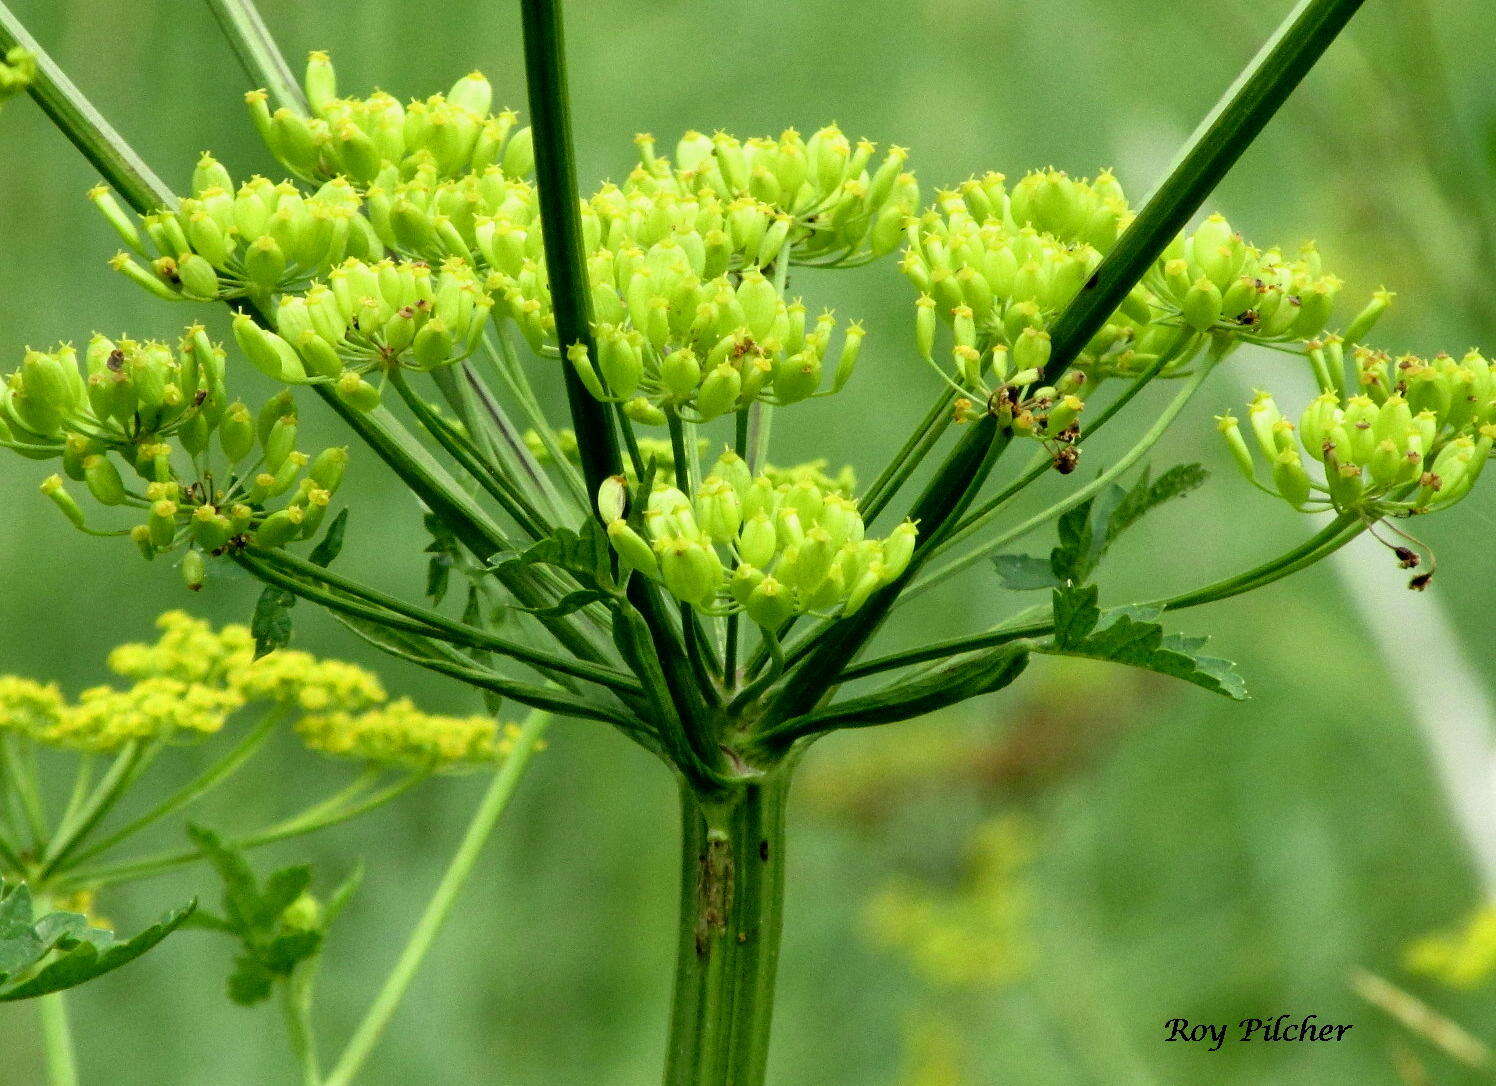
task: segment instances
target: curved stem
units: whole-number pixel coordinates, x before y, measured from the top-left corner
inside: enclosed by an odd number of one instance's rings
[[[368,1059],[389,1024],[460,893],[472,873],[484,847],[512,797],[552,718],[547,713],[535,712],[526,720],[512,750],[497,770],[439,884],[386,981],[327,1077],[323,1086],[347,1086]]]
[[[301,1074],[302,1086],[320,1086],[321,1076],[314,1031],[311,1018],[310,963],[297,968],[279,984],[280,998],[289,1043]]]

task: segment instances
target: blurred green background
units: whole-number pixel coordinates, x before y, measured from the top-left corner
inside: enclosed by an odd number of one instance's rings
[[[787,1084],[1192,1083],[1400,1083],[1413,1056],[1436,1082],[1479,1081],[1351,993],[1354,970],[1382,973],[1494,1043],[1492,992],[1446,993],[1404,973],[1400,957],[1410,938],[1456,921],[1483,900],[1480,884],[1409,707],[1450,680],[1442,665],[1406,668],[1422,691],[1395,680],[1351,604],[1358,585],[1322,567],[1256,595],[1178,618],[1240,664],[1254,695],[1244,706],[1118,671],[1038,669],[1022,688],[887,734],[839,736],[813,750],[792,813],[791,889],[770,1081]],[[670,141],[688,126],[752,134],[837,121],[853,135],[908,145],[927,192],[977,171],[1114,166],[1138,199],[1290,3],[1163,4],[1152,0],[764,0],[574,0],[568,29],[584,185],[628,171],[638,129]],[[675,796],[665,771],[601,726],[559,726],[367,1075],[368,1083],[630,1084],[655,1082],[662,1056],[676,894]],[[1491,296],[1491,176],[1481,156],[1496,100],[1482,0],[1377,0],[1212,201],[1254,241],[1289,246],[1315,236],[1355,298],[1384,283],[1403,296],[1381,336],[1390,347],[1427,352],[1496,343]],[[241,75],[204,6],[179,0],[10,0],[14,9],[171,185],[185,188],[196,153],[209,146],[238,174],[274,168],[244,120]],[[79,687],[101,679],[107,647],[148,634],[152,616],[169,606],[244,621],[256,588],[226,573],[189,599],[173,569],[71,531],[35,491],[42,469],[10,458],[0,477],[0,669]],[[82,198],[95,176],[24,100],[0,112],[0,356],[95,330],[165,335],[203,314],[150,301],[103,265],[117,243]],[[295,1081],[274,1010],[233,1008],[221,994],[228,952],[214,937],[187,933],[72,999],[85,1083],[217,1086]],[[374,816],[282,850],[316,863],[325,889],[362,859],[367,882],[336,930],[322,985],[321,1032],[336,1043],[358,1018],[453,847],[482,781],[437,781]],[[477,65],[495,81],[498,102],[524,104],[516,2],[263,0],[262,10],[289,55],[332,48],[345,89],[426,96]],[[1308,521],[1249,491],[1218,456],[1209,414],[1243,402],[1253,381],[1295,382],[1289,358],[1245,355],[1209,388],[1154,461],[1201,459],[1226,470],[1118,548],[1106,590],[1113,603],[1210,580],[1280,552],[1308,533]],[[853,273],[803,275],[806,299],[866,320],[872,334],[853,387],[778,426],[778,461],[822,456],[872,472],[929,401],[934,379],[908,360],[910,295],[891,261]],[[1426,525],[1442,574],[1413,611],[1446,614],[1481,679],[1491,676],[1490,489]],[[355,514],[345,570],[418,593],[423,541],[410,499],[364,457],[346,494]],[[284,743],[201,815],[213,826],[256,825],[342,784],[349,772]],[[1166,1018],[1229,1022],[1285,1012],[1356,1024],[1342,1044],[1189,1046],[1162,1043]],[[987,622],[1025,603],[979,574],[914,606],[896,636],[910,642]],[[205,873],[192,870],[108,896],[98,908],[129,930],[190,893],[215,892]],[[0,1084],[42,1082],[32,1007],[0,1007]],[[436,707],[471,709],[464,690],[384,663],[390,685]],[[299,643],[368,660],[364,648],[304,606],[297,615]],[[209,753],[183,749],[161,771],[183,777]],[[1425,649],[1415,623],[1394,650],[1416,663]],[[1392,560],[1377,558],[1352,575],[1395,582]]]

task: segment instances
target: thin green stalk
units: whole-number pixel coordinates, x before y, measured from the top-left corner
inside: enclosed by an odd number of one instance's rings
[[[281,1005],[289,1042],[299,1070],[303,1086],[319,1086],[322,1082],[314,1029],[311,1017],[311,994],[309,964],[295,969],[292,974],[279,984]]]
[[[1345,545],[1365,530],[1365,524],[1353,514],[1344,514],[1332,521],[1319,532],[1287,552],[1240,574],[1179,594],[1133,605],[1168,612],[1216,602],[1262,588],[1319,562]],[[1043,636],[1054,631],[1046,606],[1029,609],[1025,614],[1041,613],[1044,617],[1029,619],[1019,616],[981,633],[932,643],[870,660],[847,669],[842,681],[849,682],[898,668],[945,659],[969,652],[995,647],[1023,638]]]
[[[1160,440],[1212,371],[1213,365],[1202,365],[1160,414],[1153,424],[1132,447],[1092,481],[1069,494],[1061,500],[1000,535],[984,539],[977,547],[914,581],[901,597],[902,602],[965,570],[1019,538],[1086,501],[1131,469]]]
[[[276,706],[266,713],[230,750],[181,788],[149,811],[110,834],[76,856],[72,866],[77,866],[107,851],[161,819],[195,802],[227,780],[255,754],[274,729],[290,716],[287,706]]]
[[[74,826],[56,835],[47,849],[38,874],[38,882],[42,882],[58,870],[60,866],[114,807],[136,777],[156,748],[147,746],[139,740],[134,740],[124,746],[88,801],[84,805]]]
[[[587,508],[590,504],[585,483],[576,467],[570,462],[515,353],[512,342],[506,332],[501,327],[498,331],[484,330],[484,350],[511,397],[520,405],[578,508]]]
[[[912,457],[916,467],[933,443],[927,436],[938,428],[942,432],[949,423],[953,393],[943,391],[926,415],[867,490],[861,500],[862,514],[866,522],[871,522],[892,498],[913,469],[906,467]]]
[[[330,799],[317,804],[290,818],[229,842],[236,849],[246,850],[305,835],[354,819],[392,801],[430,777],[429,771],[414,771],[362,800],[351,802],[352,797],[365,790],[375,774],[365,774],[351,786]],[[200,861],[203,857],[200,851],[193,849],[160,854],[140,859],[102,867],[72,871],[57,884],[62,892],[97,888],[149,877]]]
[[[46,1063],[48,1086],[78,1086],[79,1078],[64,992],[59,991],[40,997],[36,1001],[41,1027]]]
[[[439,612],[403,601],[285,551],[272,551],[249,547],[243,552],[245,557],[260,566],[267,565],[302,578],[309,578],[369,605],[349,612],[371,620],[466,647],[490,651],[512,658],[535,668],[595,683],[624,694],[637,695],[642,691],[638,682],[612,668],[552,655],[477,627],[451,619]],[[319,593],[313,602],[335,608],[335,598]],[[394,615],[410,621],[403,623],[392,622]],[[277,581],[281,587],[297,590],[284,582]]]
[[[7,733],[0,733],[0,778],[8,784],[16,809],[16,814],[31,834],[34,844],[39,847],[46,841],[48,834],[46,820],[32,767],[26,763],[19,746],[19,740]]]
[[[161,207],[175,207],[175,196],[119,134],[115,131],[34,39],[4,3],[0,1],[0,55],[18,45],[35,57],[37,71],[27,91],[54,124],[116,189],[135,210],[143,214]]]
[[[1362,0],[1301,0],[1196,131],[1167,176],[1085,286],[1050,329],[1052,353],[1040,383],[1052,386],[1114,313],[1172,239],[1186,226],[1205,200],[1247,150],[1365,2]]]
[[[535,148],[535,172],[557,335],[563,357],[562,369],[587,492],[593,495],[604,479],[619,472],[621,464],[620,446],[605,406],[588,393],[574,368],[563,360],[569,348],[581,343],[595,360],[597,352],[592,333],[590,284],[586,267],[570,113],[561,0],[526,0],[521,7],[528,95]]]
[[[479,409],[480,416],[487,419],[498,454],[511,468],[530,482],[538,498],[553,521],[562,521],[565,503],[553,480],[539,463],[516,427],[481,376],[471,364],[464,362],[462,366],[462,377]]]
[[[268,92],[276,107],[283,107],[303,115],[309,114],[309,105],[300,85],[293,76],[284,57],[276,45],[252,0],[205,0],[252,82],[258,80]]]
[[[388,977],[324,1082],[324,1086],[347,1086],[369,1058],[395,1014],[424,959],[474,869],[489,838],[508,805],[551,720],[550,714],[538,712],[530,714],[515,741],[514,747],[499,766],[441,880]]]

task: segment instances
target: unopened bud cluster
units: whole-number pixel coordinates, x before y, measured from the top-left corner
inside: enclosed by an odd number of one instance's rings
[[[1410,355],[1397,358],[1362,347],[1349,360],[1339,339],[1310,343],[1309,353],[1324,390],[1301,413],[1297,426],[1285,418],[1271,393],[1258,392],[1246,414],[1256,448],[1266,461],[1270,483],[1260,483],[1252,447],[1242,435],[1240,422],[1230,414],[1217,419],[1222,433],[1245,477],[1301,510],[1332,508],[1373,519],[1426,513],[1452,504],[1467,495],[1489,459],[1496,434],[1496,370],[1475,350],[1458,360],[1444,354],[1429,360]],[[1306,458],[1320,465],[1322,479],[1311,476]],[[1348,360],[1354,381],[1346,381]]]
[[[304,84],[311,116],[284,107],[271,112],[266,91],[255,91],[245,96],[254,122],[263,140],[281,163],[299,179],[315,182],[342,176],[362,188],[378,183],[388,186],[426,169],[441,177],[455,177],[496,165],[513,178],[524,176],[533,169],[534,157],[530,128],[518,126],[516,115],[508,110],[492,116],[492,86],[478,71],[459,79],[449,92],[405,105],[391,95],[378,91],[365,98],[338,97],[336,73],[326,53],[314,52],[309,57]]]
[[[854,144],[836,125],[821,128],[805,140],[795,129],[786,129],[778,139],[759,137],[742,140],[720,131],[711,137],[696,131],[686,133],[677,144],[674,162],[656,155],[654,140],[645,134],[637,138],[644,171],[661,184],[730,200],[747,198],[765,206],[775,214],[771,228],[783,231],[796,263],[835,267],[863,263],[895,250],[908,217],[918,213],[920,198],[918,183],[906,169],[907,150],[893,146],[876,162],[877,145],[863,139]]]
[[[610,540],[624,566],[662,584],[676,598],[710,614],[740,609],[757,624],[772,632],[799,614],[853,615],[875,592],[895,580],[907,567],[915,545],[916,526],[905,521],[884,540],[865,539],[863,520],[854,501],[807,478],[777,485],[764,475],[753,476],[741,458],[728,451],[690,496],[671,486],[656,487],[632,525],[625,517],[626,487],[621,477],[605,482],[597,498]]]
[[[349,459],[344,448],[327,449],[314,459],[296,449],[297,413],[289,393],[273,397],[255,414],[242,402],[228,402],[224,389],[224,353],[193,326],[177,346],[93,336],[81,357],[67,344],[48,352],[28,350],[19,368],[0,387],[0,442],[32,460],[60,460],[62,472],[45,480],[41,488],[77,528],[93,531],[67,480],[79,483],[99,505],[128,511],[140,518],[128,533],[147,557],[187,546],[182,568],[189,587],[200,588],[204,573],[203,552],[218,552],[240,541],[274,548],[316,533]]]
[[[480,342],[492,303],[469,266],[454,257],[435,269],[422,263],[346,261],[301,295],[284,296],[275,308],[273,333],[243,314],[234,321],[234,333],[241,348],[258,370],[284,383],[331,382],[338,395],[355,408],[368,411],[379,403],[379,389],[363,377],[398,366],[426,372],[467,358]]]
[[[156,295],[171,300],[211,301],[250,298],[262,304],[274,295],[303,288],[349,257],[376,260],[384,251],[368,219],[360,214],[361,198],[345,178],[330,179],[311,195],[304,195],[292,182],[275,183],[257,176],[236,189],[227,170],[206,152],[193,173],[193,195],[182,200],[178,208],[131,219],[105,187],[94,188],[89,197],[132,250],[115,256],[111,266]]]

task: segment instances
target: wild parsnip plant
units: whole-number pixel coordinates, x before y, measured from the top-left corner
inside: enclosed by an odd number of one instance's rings
[[[26,353],[0,398],[4,444],[28,459],[61,464],[41,489],[85,532],[129,536],[146,557],[178,562],[190,589],[211,583],[214,563],[234,563],[267,584],[252,626],[259,650],[284,654],[295,600],[321,605],[377,647],[502,699],[616,727],[672,770],[682,796],[680,921],[667,1083],[757,1083],[764,1077],[784,892],[784,804],[798,755],[829,732],[903,721],[1013,684],[1036,653],[1088,657],[1154,670],[1236,698],[1244,687],[1229,663],[1202,654],[1203,639],[1165,630],[1164,614],[1255,590],[1316,562],[1365,530],[1384,540],[1422,588],[1433,558],[1400,523],[1448,507],[1471,491],[1496,439],[1496,378],[1483,355],[1417,357],[1378,348],[1371,334],[1391,295],[1351,303],[1315,249],[1252,245],[1217,214],[1192,225],[1204,201],[1356,12],[1361,0],[1303,0],[1210,116],[1150,200],[1135,206],[1111,172],[1080,179],[1049,169],[922,189],[905,149],[852,140],[836,127],[755,138],[688,132],[670,147],[639,135],[639,165],[621,182],[582,194],[575,175],[559,0],[523,0],[530,125],[496,104],[481,74],[415,103],[340,87],[329,56],[314,52],[298,84],[247,0],[208,0],[253,79],[248,115],[287,178],[241,177],[205,154],[179,198],[147,168],[0,5],[1,44],[25,50],[30,94],[105,177],[90,197],[124,242],[112,265],[159,300],[234,309],[232,351],[191,323],[176,344],[97,337]],[[1322,394],[1291,419],[1267,391],[1218,427],[1251,484],[1330,523],[1281,557],[1212,584],[1151,601],[1103,607],[1095,576],[1108,546],[1155,507],[1202,484],[1198,465],[1148,473],[1144,458],[1211,378],[1245,344],[1297,357]],[[939,385],[926,417],[865,486],[823,464],[772,467],[770,431],[795,426],[797,403],[837,394],[856,374],[866,335],[858,322],[813,310],[819,277],[880,259],[897,259],[910,286],[909,339],[878,347],[884,380],[933,369]],[[411,602],[333,570],[345,522],[328,517],[349,455],[379,459],[427,509],[430,599]],[[993,589],[1047,590],[1050,600],[986,630],[880,656],[875,642],[913,595],[983,562],[994,566]],[[348,426],[351,448],[300,450],[298,415],[318,399]],[[1132,416],[1132,447],[1093,471],[1084,452],[1092,433]],[[1057,503],[1019,523],[1009,513],[1016,496],[1052,474],[1071,480]],[[261,405],[233,391],[245,363],[286,387]],[[1059,540],[1046,557],[1006,553],[1012,541],[1054,523]],[[534,380],[565,384],[569,428],[543,413]],[[1179,391],[1154,417],[1135,418],[1137,393],[1165,379]]]

